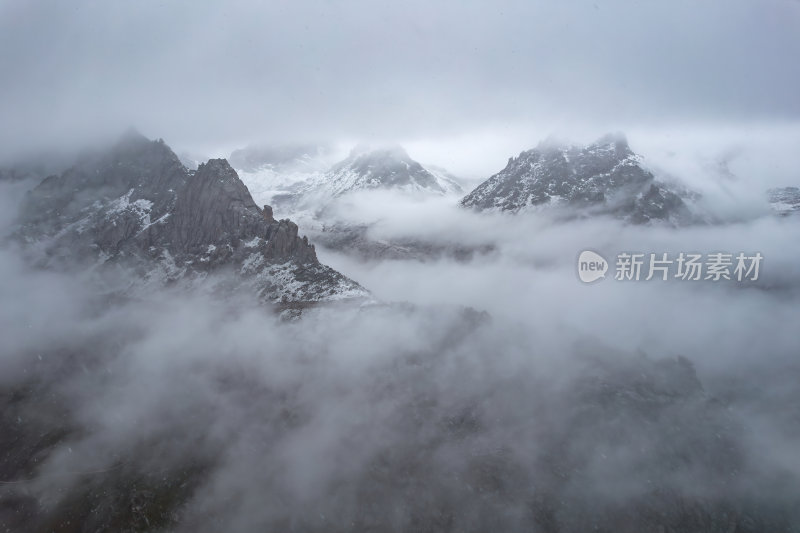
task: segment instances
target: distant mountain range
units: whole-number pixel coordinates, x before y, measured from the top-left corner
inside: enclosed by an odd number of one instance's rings
[[[458,180],[443,170],[416,162],[399,145],[373,149],[359,145],[344,159],[330,165],[336,153],[330,146],[311,144],[250,148],[234,151],[230,159],[242,174],[242,179],[225,159],[210,160],[191,171],[162,141],[151,141],[131,131],[109,150],[84,154],[66,170],[46,178],[27,196],[16,235],[38,254],[37,263],[51,266],[89,262],[94,267],[130,265],[140,273],[137,284],[167,283],[181,279],[202,280],[221,270],[235,270],[249,287],[268,302],[308,302],[364,296],[368,293],[355,282],[319,263],[314,246],[300,236],[296,222],[275,219],[269,207],[260,208],[255,200],[273,202],[276,212],[294,217],[317,244],[363,258],[426,259],[447,256],[463,260],[493,251],[492,243],[474,246],[428,242],[424,237],[388,241],[371,238],[371,223],[338,220],[326,207],[354,192],[391,191],[424,197],[454,197],[462,193]],[[703,219],[691,206],[697,195],[679,185],[657,179],[630,148],[623,135],[608,135],[587,146],[566,146],[546,142],[509,159],[507,166],[461,199],[460,206],[481,212],[548,213],[558,219],[609,215],[633,224],[661,223],[683,225]],[[768,191],[769,204],[781,216],[800,212],[800,188],[787,187]],[[0,168],[0,181],[40,179],[44,169],[28,166]]]
[[[332,151],[317,144],[238,150],[231,157],[249,188],[275,206],[276,210],[296,218],[318,243],[326,247],[368,259],[395,258],[421,260],[446,256],[463,259],[493,251],[492,243],[467,247],[428,242],[423,238],[399,240],[374,240],[369,222],[346,222],[336,218],[336,210],[327,208],[350,194],[361,191],[395,191],[418,197],[456,197],[463,192],[457,179],[442,169],[417,162],[399,145],[373,149],[359,145],[344,159],[325,168]],[[643,158],[632,150],[623,134],[609,134],[586,146],[572,146],[546,141],[509,159],[506,167],[489,178],[460,200],[459,205],[480,212],[499,212],[513,214],[542,213],[556,220],[601,216],[616,218],[631,224],[666,224],[676,226],[712,221],[714,217],[697,206],[701,195],[672,180],[659,179],[645,166]],[[780,215],[797,212],[800,202],[796,187],[770,190],[770,204]]]
[[[190,172],[163,141],[151,141],[135,132],[128,132],[111,150],[84,156],[65,173],[48,177],[29,194],[23,206],[16,238],[22,241],[39,265],[55,268],[86,267],[105,272],[121,267],[133,269],[138,275],[127,280],[133,285],[161,285],[181,280],[201,283],[220,272],[234,272],[247,287],[266,301],[294,304],[367,297],[369,293],[355,282],[319,262],[313,245],[298,235],[298,226],[288,219],[275,220],[270,207],[259,208],[238,176],[225,159],[213,159]]]

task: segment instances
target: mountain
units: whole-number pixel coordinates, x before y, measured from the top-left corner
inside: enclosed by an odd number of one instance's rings
[[[23,206],[17,238],[22,240],[40,265],[57,268],[88,267],[107,272],[115,267],[132,268],[137,272],[133,285],[159,285],[180,280],[202,282],[218,273],[233,271],[244,285],[268,302],[298,303],[365,297],[369,293],[356,283],[318,261],[314,246],[304,237],[298,237],[298,226],[289,220],[275,220],[270,206],[258,207],[244,184],[225,159],[213,159],[190,172],[162,140],[151,141],[135,132],[129,132],[109,151],[84,156],[68,171],[47,178],[29,194]]]
[[[395,189],[410,192],[421,192],[437,194],[460,193],[461,189],[457,182],[443,172],[424,168],[421,164],[413,160],[401,146],[392,146],[373,150],[361,145],[352,150],[348,157],[331,168],[324,178],[324,186],[335,196],[358,190],[379,189]]]
[[[680,223],[691,220],[692,216],[684,200],[685,193],[656,180],[652,173],[643,168],[641,158],[631,150],[623,135],[608,135],[586,147],[565,147],[544,143],[509,160],[506,167],[480,185],[461,201],[461,205],[478,210],[495,210],[515,213],[527,210],[553,207],[560,208],[570,214],[602,214],[614,216],[638,224],[659,220]]]
[[[768,200],[772,209],[778,214],[782,216],[796,215],[800,214],[800,188],[796,187],[783,187],[781,188],[774,188],[767,191]]]
[[[273,195],[289,193],[293,186],[322,174],[337,160],[333,147],[323,144],[299,143],[287,143],[278,145],[254,145],[233,151],[229,158],[230,163],[237,171],[259,204],[272,203]]]
[[[398,145],[372,149],[360,144],[350,152],[349,156],[334,165],[327,172],[312,174],[305,180],[290,186],[286,192],[271,197],[276,210],[293,214],[319,245],[363,259],[406,259],[425,260],[447,256],[462,259],[490,252],[490,247],[468,247],[405,239],[401,240],[381,240],[370,235],[373,223],[366,221],[341,220],[341,212],[347,211],[346,202],[350,193],[367,191],[399,193],[410,199],[438,197],[460,194],[462,190],[456,179],[442,169],[435,167],[426,167],[411,158],[405,150]]]
[[[375,149],[360,145],[352,150],[348,157],[332,166],[328,171],[313,175],[304,181],[296,184],[288,193],[274,198],[275,203],[288,210],[298,209],[319,211],[332,201],[348,193],[370,190],[386,190],[417,194],[447,195],[461,193],[462,189],[455,179],[442,169],[427,169],[411,158],[403,148],[397,145]]]

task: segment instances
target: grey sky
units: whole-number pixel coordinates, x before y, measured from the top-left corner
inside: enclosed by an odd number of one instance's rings
[[[614,1],[607,0],[474,2],[465,1],[339,2],[46,1],[34,2],[0,0],[0,155],[7,156],[38,145],[82,140],[119,131],[129,125],[179,146],[233,146],[257,140],[434,138],[487,128],[528,127],[567,129],[589,125],[603,129],[700,123],[797,122],[800,115],[800,3],[794,0]]]

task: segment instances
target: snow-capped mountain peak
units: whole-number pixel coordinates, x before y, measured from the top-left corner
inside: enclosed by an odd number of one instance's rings
[[[436,168],[430,169],[412,159],[402,147],[395,145],[372,147],[365,145],[359,145],[352,149],[347,157],[332,166],[327,172],[310,175],[306,180],[295,184],[282,194],[275,194],[270,198],[281,211],[292,213],[298,216],[314,218],[340,198],[351,193],[370,191],[392,191],[414,196],[442,196],[459,194],[463,191],[457,181],[445,171]]]
[[[411,158],[402,146],[396,145],[374,148],[364,145],[359,145],[353,149],[347,158],[333,166],[325,177],[326,186],[335,197],[355,190],[378,189],[397,189],[409,192],[421,192],[439,194],[457,193],[461,191],[460,186],[452,179],[440,173],[430,171]]]
[[[644,168],[641,157],[631,150],[623,134],[610,134],[587,146],[565,146],[552,141],[541,142],[536,148],[522,152],[518,157],[509,159],[506,167],[480,185],[462,200],[461,205],[478,210],[492,210],[514,212],[551,207],[579,210],[583,213],[606,214],[622,218],[634,223],[645,223],[655,219],[679,222],[690,219],[691,215],[681,196],[666,185],[656,180],[653,174]]]

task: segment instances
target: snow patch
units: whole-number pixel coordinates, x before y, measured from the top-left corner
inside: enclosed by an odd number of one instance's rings
[[[264,263],[264,256],[259,252],[250,255],[242,264],[241,271],[243,274],[252,273],[259,267]]]
[[[127,211],[131,212],[138,216],[141,224],[146,227],[150,225],[150,212],[153,206],[151,201],[144,199],[139,199],[131,202],[130,199],[135,189],[130,189],[126,194],[112,201],[109,205],[106,211],[106,218],[110,220],[113,217]]]

